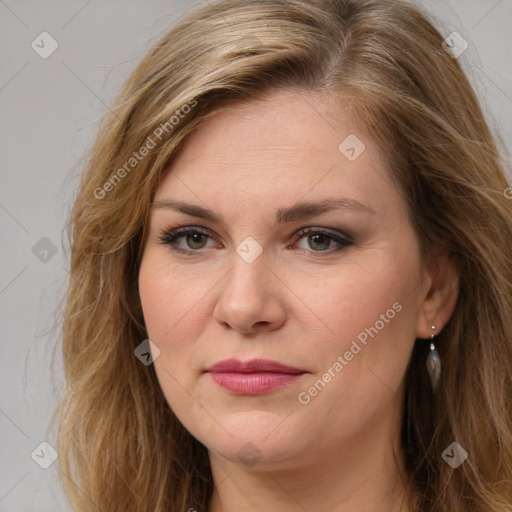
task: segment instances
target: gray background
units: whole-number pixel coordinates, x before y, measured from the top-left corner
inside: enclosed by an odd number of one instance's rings
[[[52,384],[50,365],[56,337],[51,330],[58,298],[63,293],[67,277],[67,257],[62,230],[71,204],[84,153],[91,143],[99,123],[124,79],[150,46],[193,3],[174,0],[127,1],[73,0],[28,1],[0,0],[0,107],[1,147],[0,226],[2,241],[0,276],[1,345],[0,400],[0,512],[68,510],[57,480],[57,463],[44,470],[31,459],[31,453],[43,440],[55,445],[55,434],[48,427],[61,380],[59,366]],[[456,30],[469,42],[469,48],[460,58],[480,98],[493,130],[501,134],[507,151],[512,154],[512,0],[435,0],[421,3],[442,18],[444,35]],[[42,31],[48,31],[60,46],[49,58],[43,60],[30,46]],[[58,251],[52,256],[52,245]]]

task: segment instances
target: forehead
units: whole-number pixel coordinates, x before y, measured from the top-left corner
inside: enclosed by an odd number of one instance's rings
[[[259,152],[261,157],[275,158],[281,155],[290,162],[296,161],[300,163],[306,154],[309,161],[318,158],[338,158],[340,138],[344,133],[361,132],[340,107],[333,111],[334,106],[323,95],[307,91],[277,90],[261,98],[229,103],[219,111],[205,120],[183,144],[178,155],[181,164],[194,160],[210,159],[218,161],[220,167],[223,161],[230,161],[237,159],[244,163]],[[361,138],[369,138],[360,133]]]
[[[376,202],[384,194],[383,184],[391,185],[378,147],[364,131],[340,108],[336,108],[322,94],[309,92],[284,90],[274,92],[265,98],[231,103],[204,121],[183,143],[155,196],[156,201],[169,197],[201,200],[209,204],[228,198],[231,204],[240,206],[249,202],[279,206],[286,198],[286,203],[302,199],[313,200],[340,195],[364,202],[373,195]]]

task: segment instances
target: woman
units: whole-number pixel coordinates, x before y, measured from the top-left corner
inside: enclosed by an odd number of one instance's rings
[[[71,218],[71,273],[63,325],[63,351],[68,390],[60,409],[59,449],[63,480],[74,510],[200,511],[273,510],[509,512],[512,505],[512,204],[503,164],[477,100],[453,52],[447,52],[443,37],[417,8],[402,1],[224,0],[195,9],[158,42],[129,78],[101,129],[87,163]]]

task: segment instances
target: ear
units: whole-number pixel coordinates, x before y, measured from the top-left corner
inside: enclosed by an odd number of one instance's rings
[[[420,311],[416,328],[416,337],[426,339],[430,337],[432,333],[438,334],[447,323],[451,317],[455,308],[458,296],[459,284],[459,276],[455,265],[445,256],[438,256],[430,260],[426,268],[426,274],[424,280],[425,286],[424,288],[425,292],[423,301],[420,305]],[[432,329],[432,325],[436,326],[435,333]]]

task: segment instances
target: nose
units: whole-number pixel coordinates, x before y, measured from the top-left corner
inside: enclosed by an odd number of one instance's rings
[[[225,328],[231,328],[243,334],[254,334],[264,331],[272,331],[281,327],[286,319],[286,309],[284,305],[283,284],[269,268],[263,255],[253,262],[249,264],[235,253],[233,268],[221,282],[222,286],[219,297],[214,310],[214,319]]]

